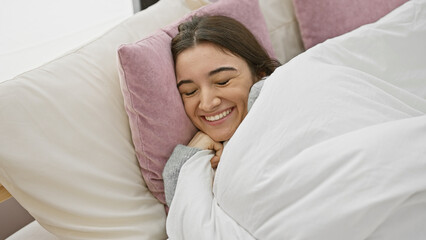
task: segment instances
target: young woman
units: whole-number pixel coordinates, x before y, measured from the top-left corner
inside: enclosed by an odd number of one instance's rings
[[[215,151],[215,155],[211,160],[212,168],[216,168],[219,162],[224,142],[230,139],[247,114],[250,107],[259,94],[262,83],[261,79],[271,74],[280,64],[269,56],[250,31],[239,22],[231,18],[223,16],[205,16],[195,18],[179,26],[179,32],[172,42],[172,52],[175,64],[177,87],[181,95],[186,113],[199,131],[193,138],[187,146],[179,145],[175,148],[165,167],[163,174],[165,188],[166,202],[170,207],[181,166],[198,151],[207,149]]]

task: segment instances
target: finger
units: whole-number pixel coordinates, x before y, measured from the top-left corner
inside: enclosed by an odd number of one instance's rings
[[[215,142],[214,143],[213,150],[215,151],[215,155],[219,157],[220,158],[223,151],[223,144]]]
[[[211,160],[210,160],[212,168],[215,169],[216,169],[220,160],[220,158],[216,156],[214,156],[214,158],[213,156]]]

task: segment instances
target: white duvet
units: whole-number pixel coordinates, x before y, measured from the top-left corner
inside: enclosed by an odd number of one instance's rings
[[[200,151],[182,167],[174,197],[167,220],[167,232],[170,239],[322,239],[326,240],[375,239],[426,239],[426,0],[412,0],[374,24],[367,25],[347,34],[318,45],[279,68],[266,81],[259,97],[246,118],[226,146],[216,173],[211,170],[209,159],[213,156],[209,151]]]

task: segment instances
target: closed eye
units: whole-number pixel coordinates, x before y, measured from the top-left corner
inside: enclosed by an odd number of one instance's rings
[[[194,94],[196,94],[194,93],[198,90],[194,90],[190,92],[182,93],[186,96],[190,96]]]
[[[230,80],[229,78],[228,80],[220,82],[217,83],[217,84],[222,86],[227,84]]]

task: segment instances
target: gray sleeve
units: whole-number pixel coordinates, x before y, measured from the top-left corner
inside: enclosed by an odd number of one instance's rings
[[[250,111],[250,110],[260,93],[266,78],[268,78],[266,77],[264,78],[263,78],[259,81],[254,84],[251,89],[249,94],[248,101],[248,111]]]
[[[186,146],[182,145],[177,145],[174,150],[172,154],[168,160],[162,173],[163,177],[164,185],[165,197],[167,205],[170,207],[175,191],[179,174],[181,168],[187,160],[191,158],[194,154],[201,150],[201,149]]]

